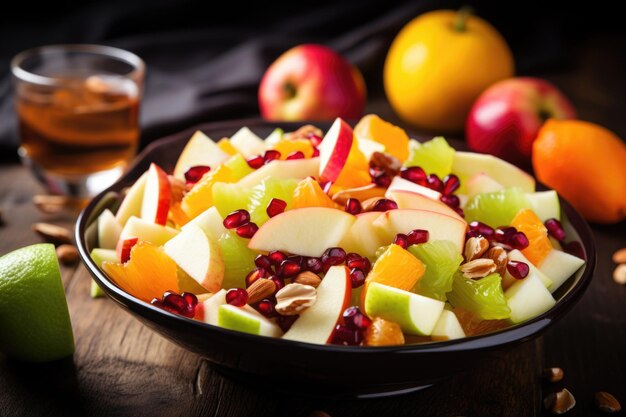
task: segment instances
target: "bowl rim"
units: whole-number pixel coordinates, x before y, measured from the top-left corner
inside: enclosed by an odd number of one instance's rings
[[[539,336],[547,327],[565,314],[581,297],[590,283],[596,266],[596,249],[592,231],[589,225],[580,214],[564,199],[559,195],[561,209],[579,236],[586,255],[585,263],[579,279],[549,310],[532,319],[489,333],[451,340],[376,347],[370,346],[349,346],[326,344],[316,344],[273,337],[254,335],[224,328],[174,314],[154,306],[127,293],[115,285],[95,263],[90,256],[84,236],[94,211],[108,194],[121,189],[135,181],[141,173],[138,169],[142,162],[157,150],[189,137],[197,130],[206,131],[232,128],[237,129],[243,126],[269,128],[284,126],[300,126],[311,122],[271,122],[256,118],[212,122],[199,124],[159,139],[153,142],[137,155],[128,170],[120,179],[91,199],[87,206],[81,211],[76,222],[75,237],[81,259],[90,274],[108,297],[124,307],[128,304],[134,307],[133,311],[146,319],[146,314],[159,316],[173,323],[220,336],[241,338],[242,341],[270,344],[279,349],[290,348],[321,350],[343,354],[370,354],[374,352],[398,354],[427,353],[492,349],[523,342]]]

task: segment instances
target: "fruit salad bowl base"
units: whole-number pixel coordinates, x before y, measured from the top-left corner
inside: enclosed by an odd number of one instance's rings
[[[90,257],[89,253],[95,246],[97,233],[96,220],[104,209],[117,210],[124,189],[131,186],[154,161],[167,172],[172,172],[178,157],[188,140],[197,129],[201,130],[214,139],[229,136],[243,126],[247,126],[261,136],[269,134],[276,126],[288,131],[297,129],[302,123],[271,123],[254,119],[203,124],[154,142],[139,155],[127,173],[116,183],[94,198],[79,216],[76,228],[76,239],[82,261],[105,294],[153,330],[177,344],[206,358],[220,373],[260,389],[281,390],[305,395],[331,397],[373,397],[403,394],[422,389],[468,369],[488,358],[534,338],[558,321],[581,297],[592,278],[596,257],[591,230],[581,216],[565,201],[561,199],[563,224],[570,239],[580,242],[586,255],[586,264],[553,294],[558,303],[548,311],[532,319],[496,332],[449,341],[382,347],[319,345],[253,335],[229,330],[173,314],[140,300],[117,287]],[[449,141],[456,149],[464,149],[463,144],[457,141]],[[321,129],[328,129],[328,123],[316,123]]]

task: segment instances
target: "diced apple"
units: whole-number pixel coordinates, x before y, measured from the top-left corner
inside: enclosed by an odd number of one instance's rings
[[[118,261],[122,263],[126,263],[130,259],[131,249],[138,243],[139,239],[136,237],[129,237],[127,238],[121,238],[118,242],[116,246],[116,253]]]
[[[229,154],[220,149],[214,141],[200,131],[196,131],[187,143],[180,155],[177,161],[174,171],[174,176],[184,181],[185,177],[184,174],[190,168],[194,166],[208,166],[212,168],[223,162],[229,158]]]
[[[385,146],[381,143],[368,139],[362,138],[357,138],[357,145],[359,149],[363,154],[367,160],[370,160],[373,153],[378,152],[385,152]]]
[[[264,141],[265,145],[265,148],[271,148],[283,139],[284,131],[280,128],[276,128],[266,137]]]
[[[546,288],[551,289],[553,285],[553,281],[550,277],[543,273],[536,267],[523,255],[521,251],[516,249],[508,252],[508,259],[514,261],[522,262],[526,263],[529,267],[529,275],[533,274],[537,275],[539,279],[543,282]],[[502,284],[504,290],[508,288],[514,283],[518,281],[507,271],[502,279]]]
[[[217,325],[221,327],[242,332],[261,336],[278,337],[282,336],[282,331],[277,325],[252,308],[246,305],[242,308],[227,304],[223,304],[218,307],[217,320]]]
[[[320,164],[320,158],[310,158],[312,159],[289,160],[275,160],[261,167],[255,171],[239,180],[237,184],[248,187],[252,187],[260,183],[265,179],[269,177],[276,179],[303,179],[312,176],[317,178]]]
[[[249,157],[261,154],[262,155],[265,151],[265,142],[255,134],[247,127],[243,127],[230,137],[231,145],[237,149],[244,157],[249,158]]]
[[[373,226],[373,222],[380,216],[380,212],[366,212],[357,215],[356,220],[351,227],[338,246],[343,248],[348,252],[355,252],[367,257],[371,257],[375,256],[376,250],[386,243],[379,234],[378,230]]]
[[[544,222],[548,219],[553,218],[560,220],[561,214],[560,203],[557,191],[551,190],[549,191],[535,192],[526,194],[527,199],[532,209],[542,222]]]
[[[95,248],[90,252],[90,256],[94,262],[100,268],[103,262],[115,262],[115,263],[119,262],[119,258],[117,255],[116,250],[112,249]]]
[[[444,309],[431,334],[431,339],[439,341],[452,340],[466,337],[465,333],[456,315],[451,311]]]
[[[369,286],[365,298],[364,305],[366,314],[370,317],[379,317],[399,324],[405,334],[420,335],[427,336],[431,334],[441,315],[445,304],[444,302],[375,282],[372,282]]]
[[[373,224],[378,230],[380,234],[386,237],[387,242],[392,242],[396,234],[401,233],[405,234],[415,229],[429,230],[429,240],[448,240],[455,244],[461,254],[464,248],[467,223],[463,220],[437,212],[425,210],[407,209],[396,209],[380,214],[379,218],[375,220]]]
[[[340,118],[337,118],[324,137],[323,142],[319,145],[320,157],[319,176],[324,181],[335,181],[339,176],[349,156],[354,138],[353,130],[347,123]]]
[[[468,152],[463,152],[457,151],[454,158],[452,172],[463,178],[469,178],[474,175],[482,172],[488,175],[505,187],[518,187],[527,192],[535,192],[535,181],[532,176],[515,166],[503,160],[491,155]]]
[[[208,236],[199,226],[190,226],[181,231],[178,235],[168,241],[164,245],[164,251],[177,265],[204,288],[210,292],[214,293],[220,290],[224,274],[224,262],[219,247],[215,238]]]
[[[217,326],[218,324],[218,312],[219,306],[226,304],[225,296],[227,291],[225,289],[221,289],[221,290],[212,295],[207,299],[201,303],[203,312],[203,321],[209,324]]]
[[[341,210],[323,207],[309,207],[290,210],[269,219],[256,233],[250,241],[248,247],[253,250],[260,251],[266,251],[279,250],[305,256],[320,256],[327,248],[337,246],[342,240],[356,220],[356,217]]]
[[[506,290],[504,294],[511,311],[510,316],[510,320],[514,323],[518,323],[535,317],[549,310],[556,302],[538,275],[534,273],[530,273],[527,277],[514,283],[511,287]]]
[[[217,239],[227,230],[223,225],[223,220],[216,207],[213,206],[208,209],[180,228],[184,230],[189,227],[196,226],[200,227],[206,234],[216,239]]]
[[[138,178],[134,184],[130,187],[119,208],[116,213],[116,219],[121,226],[124,226],[129,218],[133,216],[139,217],[141,214],[141,210],[147,175],[147,171]]]
[[[132,237],[137,237],[141,241],[146,241],[158,246],[162,245],[170,239],[177,235],[179,231],[173,228],[156,224],[136,217],[129,218],[120,235],[120,239],[124,239]]]
[[[122,229],[121,225],[117,221],[114,215],[109,209],[105,209],[100,215],[97,220],[98,234],[98,247],[105,249],[115,249]]]
[[[388,188],[388,191],[406,191],[416,193],[437,201],[440,201],[441,193],[431,189],[412,182],[402,178],[396,175],[391,182]]]
[[[553,249],[540,264],[538,269],[544,274],[552,280],[553,284],[549,290],[553,293],[566,281],[582,266],[585,264],[585,261],[577,257],[560,250]]]
[[[172,197],[171,187],[166,173],[159,167],[152,162],[147,174],[146,183],[141,208],[141,218],[148,221],[161,225],[165,225],[167,221],[170,206]]]
[[[464,221],[464,220],[460,215],[447,205],[440,201],[432,199],[422,194],[401,190],[387,190],[385,197],[394,201],[395,201],[399,209],[418,209],[438,212],[458,219]]]
[[[311,343],[324,344],[330,342],[333,336],[335,327],[343,312],[349,305],[351,293],[351,283],[349,271],[345,266],[333,266],[327,272],[317,289],[317,296],[315,304],[303,311],[288,331],[282,336],[285,339]]]
[[[475,195],[485,193],[498,191],[504,189],[504,186],[495,180],[490,176],[482,172],[480,172],[471,176],[465,183],[465,190],[469,199]]]

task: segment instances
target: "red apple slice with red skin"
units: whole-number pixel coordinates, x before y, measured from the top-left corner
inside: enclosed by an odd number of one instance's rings
[[[132,247],[139,241],[138,237],[130,237],[128,238],[120,239],[117,244],[116,249],[117,256],[121,263],[127,262],[130,258],[130,254]]]
[[[354,139],[353,129],[344,121],[340,118],[337,118],[324,137],[322,142],[319,146],[320,156],[320,169],[319,173],[321,181],[328,181],[333,182],[338,178],[349,156]]]
[[[146,181],[141,209],[141,218],[159,225],[166,225],[167,219],[172,197],[171,187],[166,173],[157,165],[152,163],[148,171]]]
[[[314,304],[302,312],[300,316],[283,336],[284,339],[310,343],[325,344],[332,341],[336,325],[341,318],[344,311],[349,305],[351,297],[351,283],[349,269],[341,265],[331,267],[326,274],[317,289],[317,297]]]
[[[388,190],[384,196],[395,201],[399,209],[418,209],[439,212],[446,215],[457,218],[463,221],[465,220],[451,208],[443,202],[434,200],[425,196],[424,195],[402,190]]]
[[[442,194],[439,192],[412,182],[396,175],[393,179],[388,188],[388,191],[407,191],[422,195],[436,201],[440,201]]]
[[[415,229],[429,230],[429,241],[440,240],[448,240],[455,244],[461,254],[463,251],[467,226],[467,222],[456,217],[449,216],[435,211],[412,209],[395,209],[381,214],[379,218],[374,221],[373,225],[391,242],[397,233],[402,233],[406,234]]]

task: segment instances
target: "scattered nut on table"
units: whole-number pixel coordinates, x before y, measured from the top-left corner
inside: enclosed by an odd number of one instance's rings
[[[615,269],[613,273],[613,279],[616,283],[621,284],[626,284],[626,263],[625,263],[618,265]]]
[[[564,376],[564,373],[562,369],[558,367],[551,367],[547,368],[544,368],[542,375],[544,379],[548,381],[553,383],[558,382],[562,380]]]
[[[72,242],[72,236],[71,232],[67,229],[63,227],[47,223],[43,223],[34,223],[32,226],[32,230],[41,236],[45,240],[56,245],[69,244]]]
[[[573,409],[576,404],[576,401],[573,395],[568,389],[565,388],[560,391],[550,394],[544,398],[544,407],[554,414],[563,414]]]
[[[621,411],[621,405],[617,399],[610,393],[601,391],[602,392],[596,392],[594,396],[594,402],[598,409],[606,413],[615,413]]]
[[[79,254],[77,249],[75,246],[68,244],[63,244],[58,246],[56,250],[57,256],[60,262],[65,265],[72,265],[76,264],[79,258]]]
[[[626,263],[626,247],[625,247],[618,250],[613,254],[612,258],[613,262],[617,264],[621,264]]]

